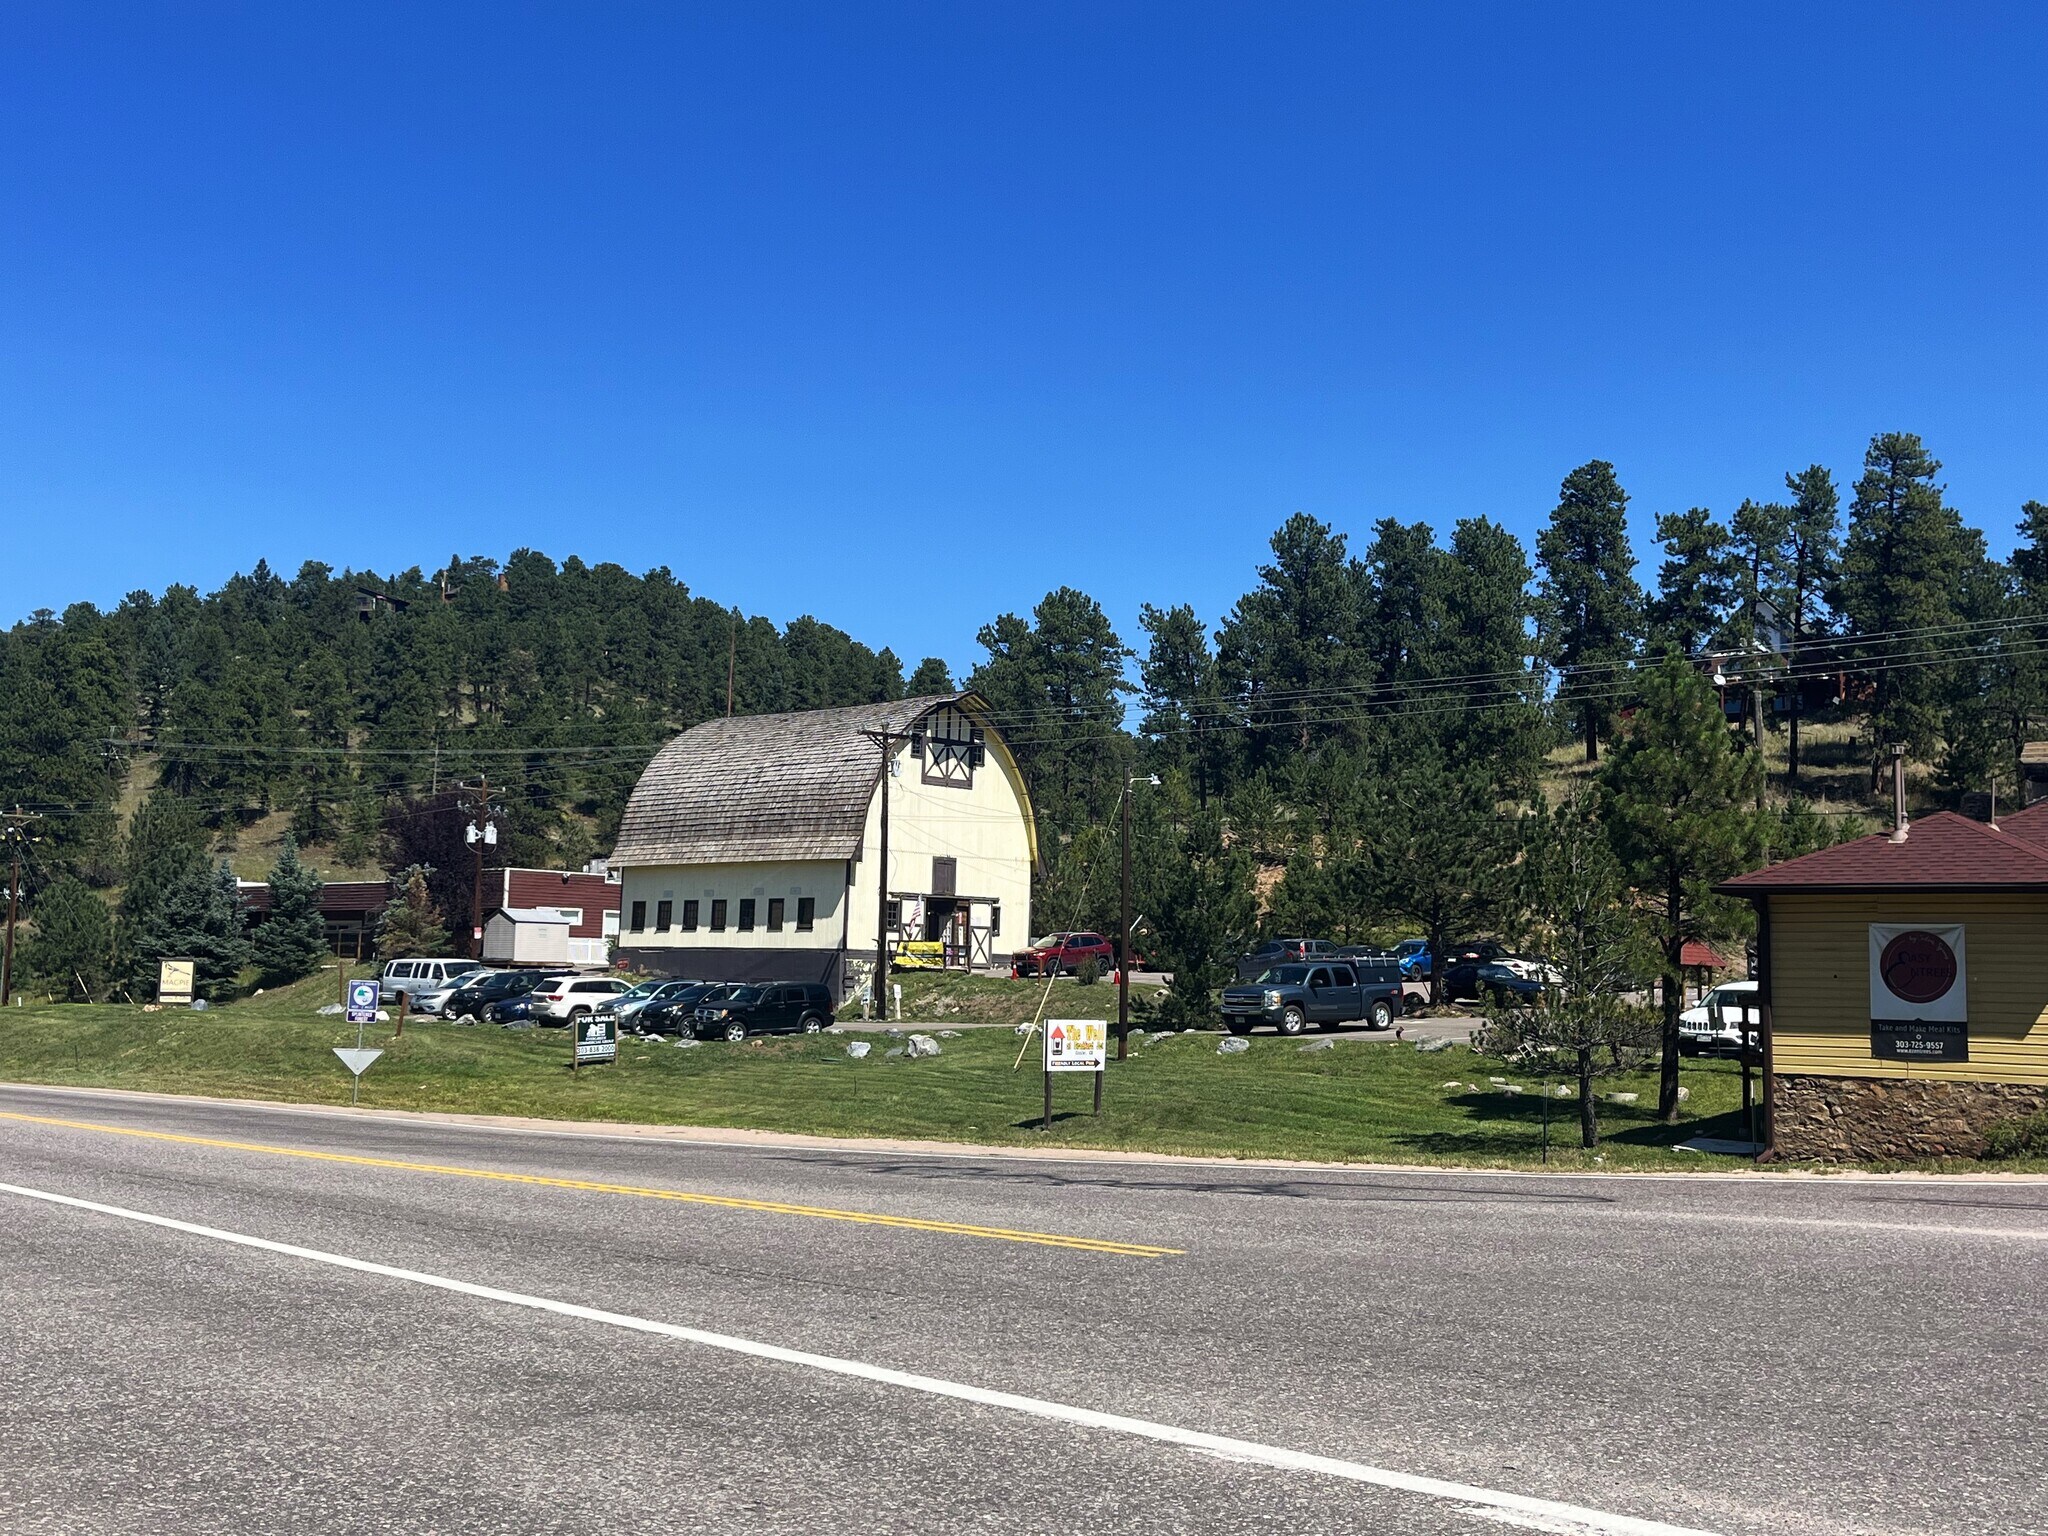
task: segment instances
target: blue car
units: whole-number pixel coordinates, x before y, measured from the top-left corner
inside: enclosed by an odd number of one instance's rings
[[[1427,939],[1416,938],[1403,940],[1396,946],[1394,952],[1399,962],[1402,980],[1426,980],[1432,975],[1433,967]]]

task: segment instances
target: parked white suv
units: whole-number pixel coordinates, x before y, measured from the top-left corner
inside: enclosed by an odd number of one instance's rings
[[[1723,983],[1709,991],[1699,1004],[1680,1013],[1679,1024],[1681,1052],[1694,1055],[1717,1053],[1741,1054],[1746,1039],[1754,1045],[1761,1022],[1757,981]]]
[[[402,994],[412,998],[424,993],[442,990],[453,977],[480,968],[475,960],[438,958],[405,958],[389,961],[379,979],[379,1000],[381,1005],[394,1005]]]
[[[539,984],[531,994],[534,1018],[560,1023],[570,1022],[612,1002],[629,989],[627,983],[613,978],[572,976],[554,977]]]

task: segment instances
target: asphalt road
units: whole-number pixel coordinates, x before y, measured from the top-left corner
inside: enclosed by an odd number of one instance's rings
[[[1625,1531],[2014,1533],[2048,1530],[2048,1186],[2038,1183],[1513,1177],[803,1150],[450,1126],[359,1115],[0,1087],[0,1527],[10,1532],[1370,1532]]]

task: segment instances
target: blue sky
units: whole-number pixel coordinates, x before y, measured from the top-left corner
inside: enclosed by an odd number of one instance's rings
[[[2021,500],[2048,496],[2048,6],[1550,6],[787,4],[743,5],[16,6],[0,28],[0,619],[184,580],[208,589],[262,555],[287,574],[308,558],[387,570],[523,546],[674,571],[700,593],[784,621],[806,611],[898,653],[972,663],[976,627],[1066,581],[1097,594],[1130,639],[1139,602],[1192,602],[1212,623],[1249,584],[1273,527],[1303,509],[1363,538],[1374,520],[1492,516],[1531,536],[1572,465],[1608,457],[1633,495],[1642,554],[1654,512],[1775,494],[1784,470],[1820,460],[1849,482],[1871,432],[1917,430],[1944,461],[1951,497],[2002,553]]]

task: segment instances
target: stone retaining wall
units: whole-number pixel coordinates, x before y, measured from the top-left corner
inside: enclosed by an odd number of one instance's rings
[[[1984,1133],[1991,1125],[2048,1110],[2048,1086],[1890,1078],[1883,1079],[1778,1075],[1773,1110],[1773,1137],[1777,1154],[1790,1159],[1837,1161],[1913,1160],[1938,1157],[1978,1157],[1984,1153]]]

